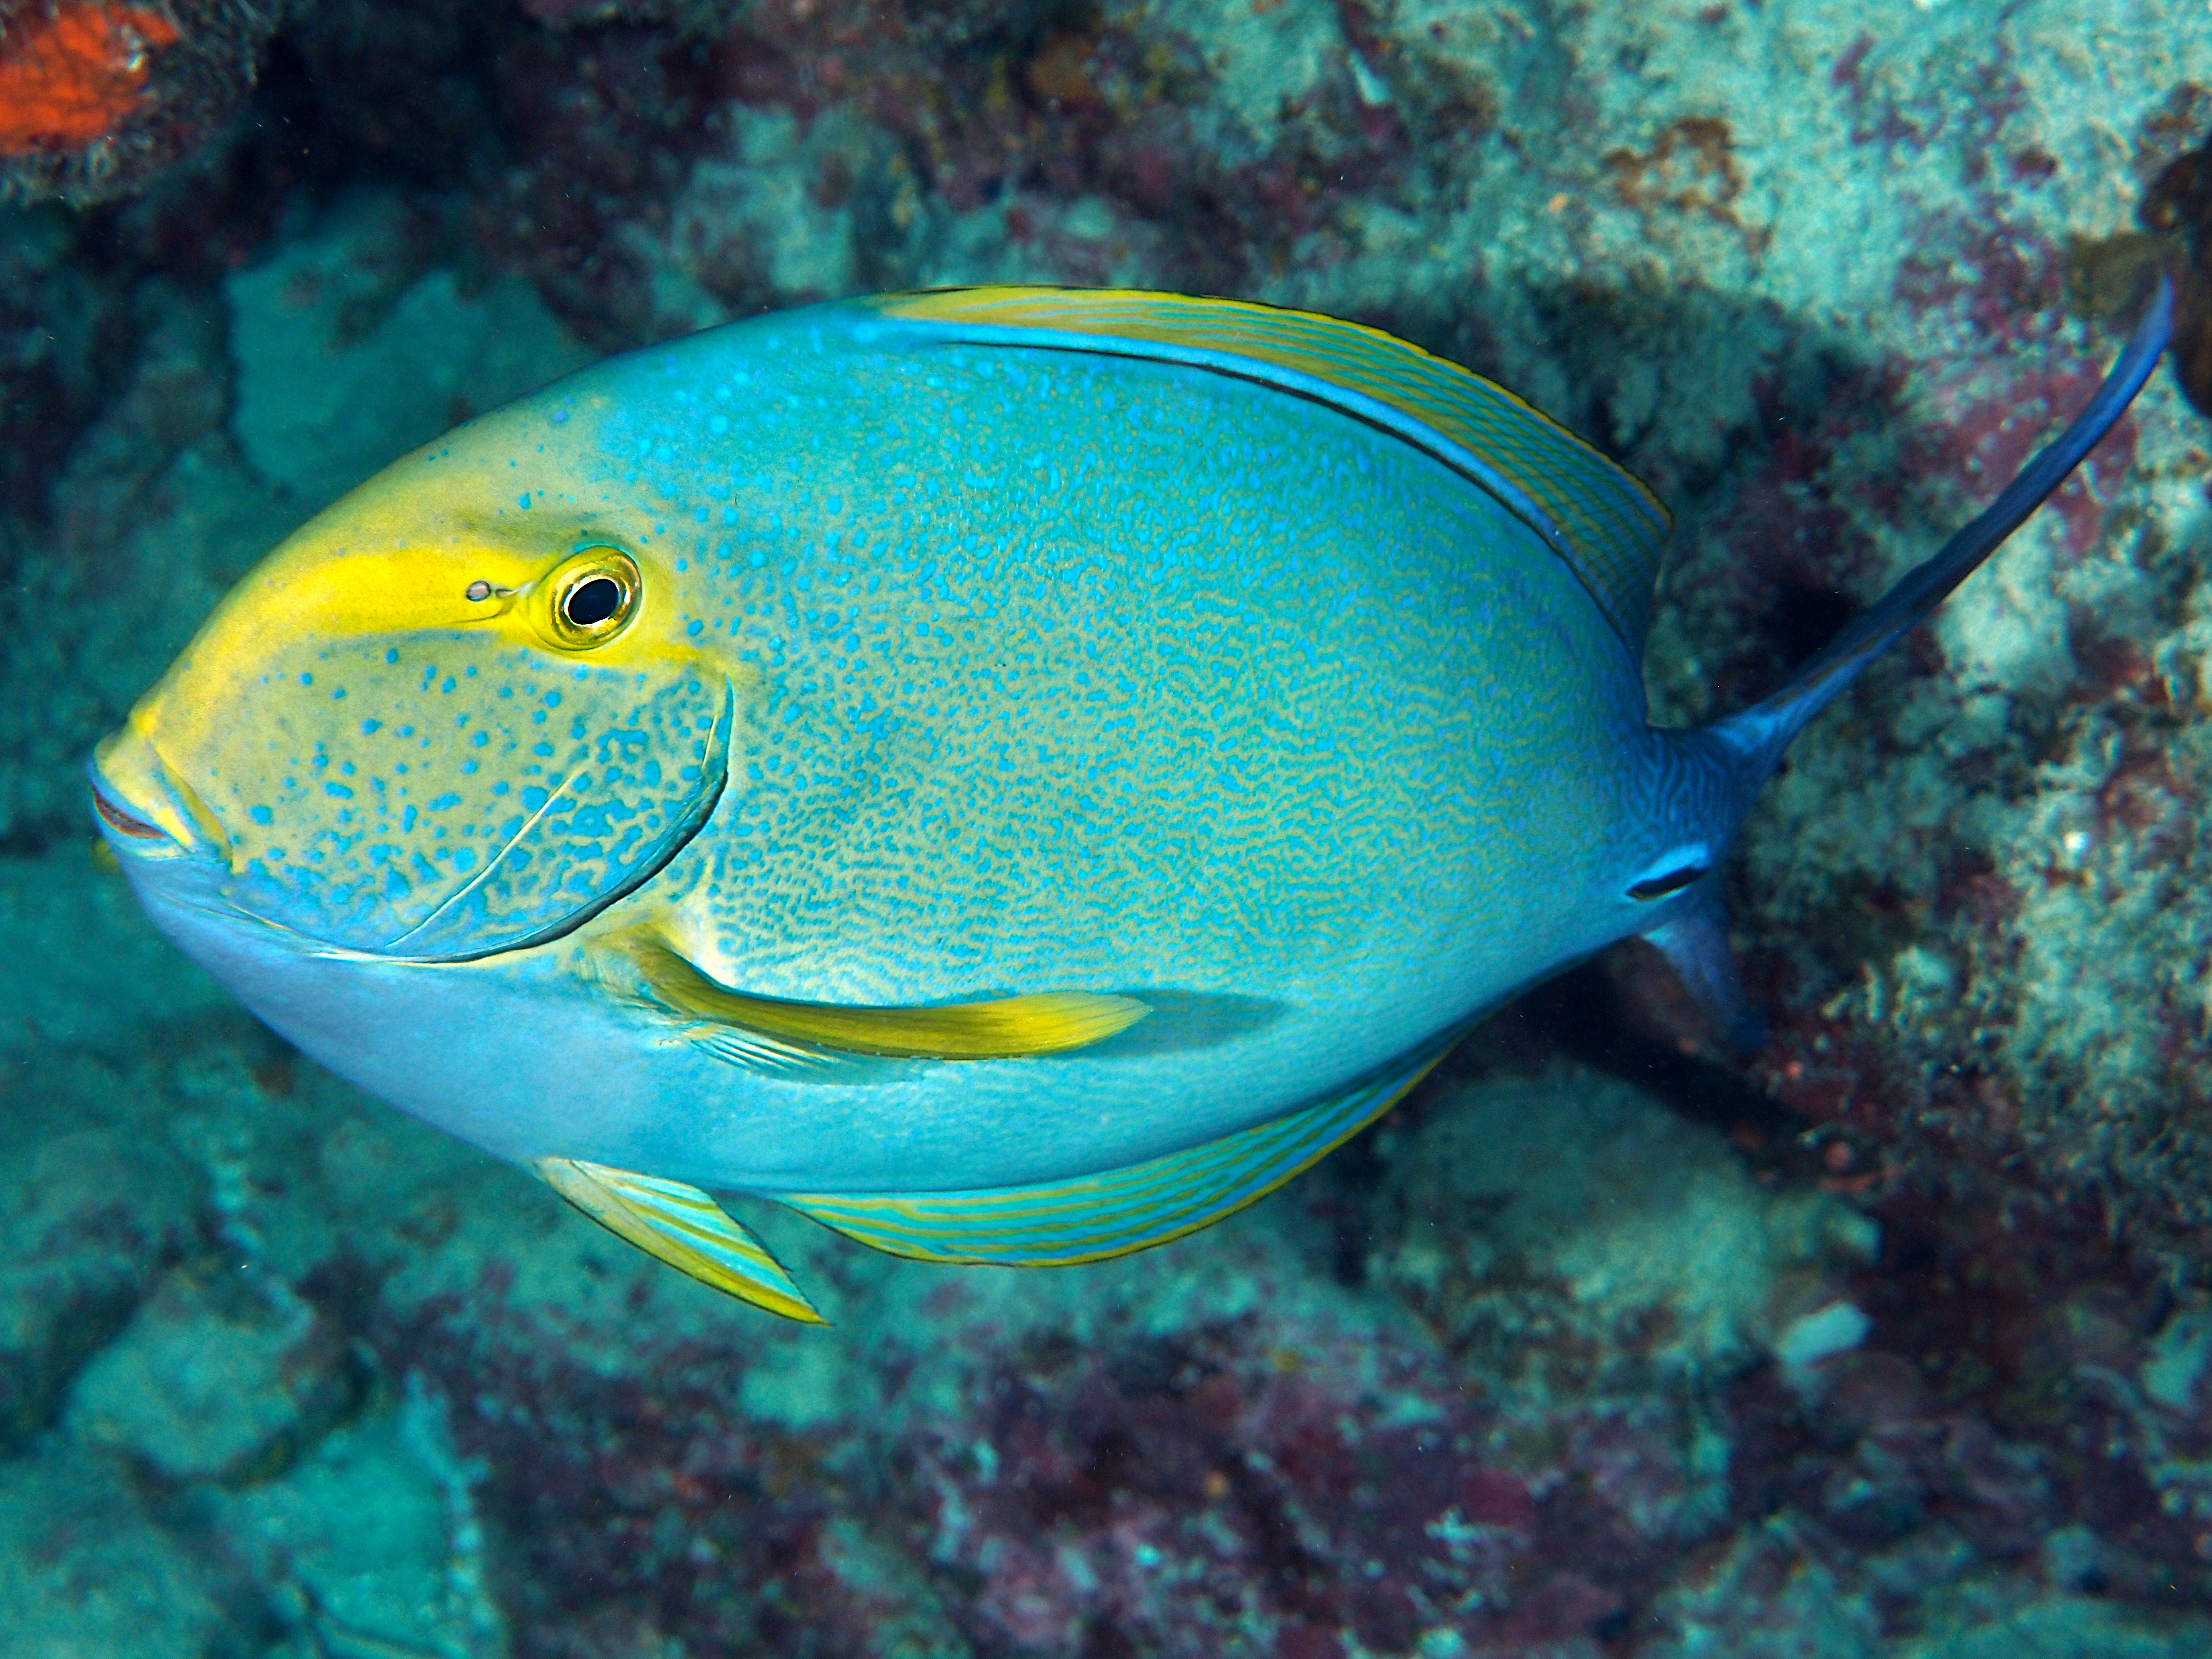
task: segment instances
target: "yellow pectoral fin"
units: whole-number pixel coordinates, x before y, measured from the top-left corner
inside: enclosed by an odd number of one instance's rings
[[[688,1185],[580,1160],[546,1157],[535,1161],[535,1170],[574,1206],[623,1239],[715,1290],[797,1322],[823,1324],[828,1322],[753,1233],[726,1213],[707,1194]]]
[[[610,942],[637,973],[651,999],[681,1017],[733,1029],[741,1037],[734,1050],[743,1058],[769,1057],[787,1043],[836,1054],[955,1060],[1017,1058],[1065,1052],[1097,1042],[1136,1023],[1150,1012],[1145,1004],[1126,997],[1081,992],[1051,992],[951,1006],[855,1006],[793,1001],[745,994],[721,986],[649,931],[638,931]],[[784,1048],[783,1058],[804,1058]]]

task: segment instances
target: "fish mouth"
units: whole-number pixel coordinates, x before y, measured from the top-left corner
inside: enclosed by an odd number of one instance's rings
[[[225,857],[228,841],[199,797],[176,777],[143,733],[128,726],[100,744],[88,768],[91,805],[98,825],[116,852],[142,858]]]
[[[117,834],[135,841],[167,842],[173,840],[167,832],[131,815],[112,801],[95,786],[90,791],[92,804],[96,816],[102,823]]]

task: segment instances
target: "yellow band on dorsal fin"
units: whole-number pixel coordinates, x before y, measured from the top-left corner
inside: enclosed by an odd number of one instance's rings
[[[1282,386],[1334,404],[1426,449],[1498,499],[1574,568],[1640,662],[1671,520],[1657,498],[1632,475],[1512,392],[1378,329],[1334,318],[1241,301],[1129,290],[981,286],[893,295],[860,302],[878,315],[928,325],[945,337],[982,343],[1066,346],[1188,364]]]
[[[1129,998],[1085,992],[1048,992],[991,1001],[940,1006],[863,1006],[794,1001],[757,996],[728,989],[707,975],[651,928],[620,934],[605,944],[634,968],[647,996],[672,1013],[763,1039],[765,1052],[791,1043],[831,1054],[948,1060],[971,1060],[1038,1056],[1086,1047],[1128,1027],[1150,1012],[1144,1004]]]

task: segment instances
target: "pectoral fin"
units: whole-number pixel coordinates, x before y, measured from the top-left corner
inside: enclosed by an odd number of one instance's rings
[[[569,1203],[618,1237],[701,1282],[763,1309],[802,1322],[828,1323],[753,1233],[726,1213],[707,1194],[688,1185],[580,1160],[546,1157],[536,1161],[535,1170]]]
[[[1029,1267],[1065,1266],[1109,1258],[1170,1241],[1211,1225],[1283,1185],[1389,1109],[1426,1074],[1458,1039],[1453,1037],[1338,1096],[1261,1125],[1160,1158],[1065,1181],[1029,1186],[908,1194],[775,1193],[779,1200],[860,1243],[894,1255],[934,1261]]]
[[[736,992],[716,982],[649,929],[619,935],[605,947],[628,963],[648,999],[673,1014],[721,1030],[723,1049],[734,1058],[771,1063],[842,1054],[957,1060],[1018,1058],[1059,1053],[1091,1045],[1133,1024],[1150,1011],[1130,998],[1082,992],[1051,992],[948,1006],[860,1006],[784,1000]]]

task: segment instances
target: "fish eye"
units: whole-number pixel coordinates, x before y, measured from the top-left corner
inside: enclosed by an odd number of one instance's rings
[[[623,586],[611,576],[596,574],[568,588],[562,601],[563,617],[572,628],[586,630],[609,619],[620,608],[626,596]]]
[[[558,566],[542,586],[548,600],[538,619],[541,632],[555,645],[567,650],[589,649],[606,642],[620,633],[635,616],[641,593],[642,576],[638,566],[627,554],[609,546],[584,548]]]

